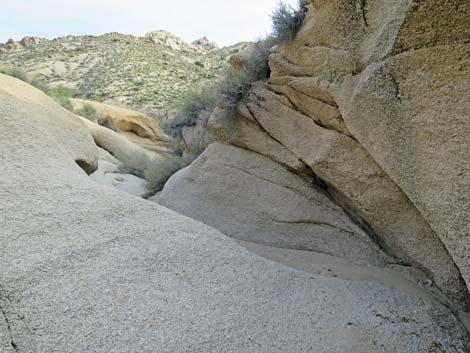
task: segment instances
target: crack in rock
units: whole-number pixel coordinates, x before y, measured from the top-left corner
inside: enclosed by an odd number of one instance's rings
[[[0,305],[0,312],[2,315],[5,322],[9,337],[11,347],[13,351],[14,352],[19,353],[16,343],[14,341],[13,337],[10,323],[6,314],[5,310]]]

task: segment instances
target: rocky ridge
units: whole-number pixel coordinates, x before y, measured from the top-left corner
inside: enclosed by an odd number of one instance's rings
[[[156,115],[175,110],[181,99],[190,88],[216,81],[226,69],[226,61],[229,51],[223,49],[217,49],[216,45],[203,38],[192,44],[187,43],[170,32],[155,31],[149,33],[144,37],[111,33],[100,36],[68,36],[51,40],[27,37],[18,42],[11,40],[0,47],[0,66],[9,66],[20,67],[32,76],[38,76],[53,85],[63,84],[74,89],[80,98],[96,101],[107,104],[122,106]]]

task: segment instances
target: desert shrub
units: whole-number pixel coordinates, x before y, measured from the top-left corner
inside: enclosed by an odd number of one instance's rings
[[[254,83],[268,78],[270,73],[268,61],[271,48],[276,44],[276,40],[270,37],[256,42],[250,54],[246,65],[240,73],[233,77],[229,72],[227,75],[219,84],[219,89],[222,96],[224,96],[227,107],[233,110],[237,108],[239,104],[247,98]]]
[[[279,43],[286,43],[290,42],[294,39],[298,32],[306,15],[307,10],[306,7],[310,2],[309,0],[299,0],[297,8],[294,8],[282,1],[280,1],[277,7],[272,14],[272,35]]]
[[[22,68],[15,67],[11,69],[11,76],[28,83],[30,83],[31,80],[29,76]]]
[[[181,111],[178,113],[181,117],[181,125],[185,126],[189,126],[194,124],[198,120],[200,112],[206,111],[210,111],[214,109],[220,96],[220,94],[217,85],[211,85],[207,86],[201,86],[189,91],[187,95],[183,97]]]
[[[172,155],[166,158],[161,159],[157,160],[152,164],[145,169],[144,176],[147,182],[147,187],[151,193],[155,193],[162,190],[165,184],[171,176],[181,169],[182,165],[180,157]]]
[[[10,75],[11,77],[11,73],[12,69],[9,67],[4,66],[0,66],[0,72],[1,74]]]
[[[29,76],[22,68],[14,67],[0,67],[0,73],[14,77],[25,82],[30,83],[31,80]]]
[[[132,151],[127,151],[127,149],[114,151],[114,157],[118,159],[122,164],[119,169],[119,173],[124,174],[131,174],[140,178],[144,178],[145,170],[152,166],[153,164],[157,162],[156,158],[154,154],[149,152],[142,148],[136,146],[136,149]]]
[[[93,121],[97,118],[96,117],[97,112],[94,106],[88,103],[84,103],[80,109],[78,109],[77,113],[81,116]]]
[[[73,111],[73,105],[70,99],[74,97],[75,95],[74,91],[70,88],[63,85],[59,85],[49,89],[47,93],[60,104],[65,108],[71,111]]]
[[[36,75],[31,81],[30,83],[35,87],[46,93],[47,93],[48,89],[48,82],[42,77],[38,75]]]
[[[14,77],[32,85],[33,86],[47,93],[48,89],[48,84],[46,80],[39,75],[35,75],[32,79],[23,69],[15,67],[11,67],[1,66],[0,69],[0,73]]]

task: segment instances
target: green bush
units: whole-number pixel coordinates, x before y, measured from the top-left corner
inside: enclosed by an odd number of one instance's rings
[[[30,77],[29,76],[22,68],[14,67],[0,67],[0,73],[8,75],[16,78],[25,82],[30,83],[31,81]]]
[[[13,70],[9,67],[4,66],[0,66],[0,73],[3,74],[11,76],[11,72]]]
[[[84,103],[83,105],[77,112],[79,115],[93,121],[96,119],[96,114],[97,112],[94,106],[88,103]]]
[[[44,78],[39,75],[37,75],[31,80],[30,84],[44,92],[47,93],[48,89],[48,82]]]
[[[50,96],[54,99],[65,108],[71,111],[73,111],[73,105],[70,99],[74,97],[75,95],[74,91],[70,88],[63,85],[59,85],[49,89],[48,94]]]
[[[255,82],[267,79],[269,77],[270,71],[268,63],[270,50],[276,43],[275,38],[269,37],[265,39],[257,41],[254,46],[247,61],[247,64],[243,71],[235,77],[232,77],[229,73],[226,77],[219,85],[220,92],[225,98],[227,106],[232,109],[236,109],[240,103],[244,101],[248,96],[252,86]]]
[[[31,80],[29,76],[24,70],[20,68],[14,67],[11,71],[11,76],[28,83],[30,83]]]
[[[144,171],[144,176],[147,182],[147,187],[151,193],[155,193],[162,190],[165,184],[171,176],[181,169],[182,165],[181,158],[177,156],[169,156],[168,158],[162,159],[157,160]]]
[[[217,85],[211,85],[207,86],[202,86],[188,92],[188,94],[183,98],[182,103],[182,107],[179,115],[182,116],[182,126],[188,126],[192,125],[198,120],[200,112],[206,111],[210,111],[214,109],[220,96],[219,90]]]
[[[279,43],[287,43],[292,41],[296,36],[306,15],[307,10],[306,7],[310,4],[310,0],[299,0],[297,9],[296,9],[282,1],[281,0],[272,15],[272,24],[273,36]]]
[[[48,89],[48,84],[46,80],[39,75],[35,75],[32,79],[23,69],[14,67],[8,67],[2,66],[0,69],[0,73],[14,77],[23,81],[47,93]]]

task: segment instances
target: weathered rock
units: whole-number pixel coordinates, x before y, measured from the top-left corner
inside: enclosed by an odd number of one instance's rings
[[[207,37],[203,37],[199,39],[192,42],[191,44],[202,51],[207,52],[218,49],[219,48],[216,42],[210,42]]]
[[[370,233],[389,254],[396,257],[405,263],[415,265],[431,274],[438,286],[451,297],[462,301],[467,297],[465,288],[458,271],[443,244],[407,197],[370,156],[356,141],[334,130],[330,130],[320,127],[310,118],[285,105],[280,96],[260,85],[253,90],[253,103],[247,103],[256,119],[273,138],[278,141],[311,168],[314,173],[330,187],[329,193],[344,207],[361,220]],[[426,249],[422,248],[422,243],[426,243]]]
[[[208,126],[211,133],[216,141],[229,144],[259,153],[268,157],[274,161],[284,165],[296,171],[305,171],[305,166],[301,161],[282,145],[270,137],[255,120],[245,105],[241,106],[238,112],[234,115],[224,107],[219,105],[214,111],[210,118]]]
[[[5,75],[0,74],[0,94],[12,100],[17,100],[24,103],[17,110],[22,114],[29,115],[31,120],[40,119],[31,111],[31,107],[34,103],[34,108],[41,119],[47,119],[47,123],[43,123],[42,129],[48,129],[43,134],[51,134],[58,142],[62,144],[69,154],[82,169],[89,174],[93,173],[97,169],[98,159],[98,152],[90,134],[83,129],[83,125],[80,119],[54,102],[54,101],[39,90],[21,81]],[[3,110],[4,114],[9,113]]]
[[[7,51],[18,50],[23,48],[21,44],[19,42],[12,40],[14,39],[9,39],[4,45],[4,47]]]
[[[468,231],[466,196],[469,183],[462,160],[467,153],[465,139],[467,133],[463,116],[468,115],[468,61],[468,48],[470,3],[460,0],[444,2],[429,0],[418,4],[406,0],[393,2],[369,1],[360,3],[346,0],[315,1],[295,41],[274,51],[270,57],[271,76],[269,89],[279,94],[274,100],[259,92],[251,112],[262,106],[255,117],[269,135],[303,161],[329,186],[329,193],[342,205],[364,220],[366,228],[370,226],[378,241],[391,253],[403,260],[430,271],[438,284],[451,297],[468,304],[468,295],[463,287],[459,272],[469,272],[466,257],[465,235]],[[423,248],[420,244],[429,242],[435,245]],[[442,181],[451,179],[449,183],[442,187]],[[249,148],[256,151],[258,146]]]
[[[97,145],[108,152],[114,157],[127,167],[142,170],[146,169],[146,167],[156,159],[161,158],[158,154],[145,149],[134,143],[125,137],[108,128],[103,127],[84,118],[81,119],[87,129],[91,134],[96,144]]]
[[[296,90],[292,86],[292,81],[296,83],[294,79],[286,85],[271,85],[270,89],[278,93],[285,95],[294,104],[296,108],[302,111],[306,115],[312,118],[317,124],[326,128],[333,129],[337,131],[350,136],[351,134],[347,128],[336,104],[326,102],[314,96],[310,96]]]
[[[288,171],[266,157],[231,146],[220,144],[212,144],[191,166],[177,173],[166,185],[160,197],[160,203],[165,206],[210,225],[235,238],[285,248],[310,250],[342,257],[364,264],[383,264],[390,260],[367,235],[354,225],[338,206],[334,205],[328,198],[309,181]]]
[[[39,44],[44,42],[48,40],[45,38],[33,37],[27,36],[22,38],[19,43],[24,47],[27,48],[31,46]]]
[[[0,300],[1,308],[9,324],[8,334],[18,352],[116,352],[121,351],[158,352],[299,352],[338,353],[360,352],[407,353],[440,351],[458,353],[468,350],[467,332],[445,302],[431,296],[420,296],[396,285],[393,289],[378,282],[329,277],[290,269],[250,253],[217,231],[150,202],[100,186],[90,180],[73,161],[94,146],[88,133],[75,117],[59,107],[47,110],[37,101],[0,89],[0,156],[2,163],[0,170]],[[51,133],[52,123],[58,128]],[[338,224],[342,217],[331,220]]]
[[[183,164],[188,165],[193,161],[205,150],[212,140],[209,132],[207,127],[207,123],[198,120],[195,124],[190,126],[186,126],[182,128],[181,134],[183,153]]]
[[[453,257],[468,285],[470,281],[470,263],[467,258],[470,250],[470,243],[467,239],[470,229],[468,210],[470,209],[470,166],[466,162],[469,152],[468,138],[470,131],[470,100],[467,93],[470,86],[470,45],[450,45],[418,50],[395,56],[381,64],[372,65],[345,90],[345,96],[349,93],[350,98],[344,108],[344,118],[354,135],[381,166],[404,191],[442,240]]]
[[[295,41],[271,57],[273,84],[292,86],[292,82],[302,82],[301,86],[293,89],[304,92],[309,85],[315,99],[329,91],[338,106],[347,127],[353,136],[414,205],[420,214],[446,246],[468,285],[470,281],[470,264],[467,260],[468,246],[466,239],[470,230],[468,221],[470,173],[464,161],[468,152],[468,124],[465,117],[469,115],[470,105],[467,92],[469,88],[470,27],[468,21],[470,2],[463,0],[444,1],[430,0],[420,2],[400,1],[391,2],[371,1],[362,4],[340,0],[336,1],[316,1]],[[314,113],[305,109],[306,99],[295,101],[296,107],[315,119]],[[275,89],[285,94],[294,102],[295,98],[290,90],[284,87]]]
[[[172,33],[167,31],[160,30],[158,31],[152,31],[147,33],[144,38],[144,40],[152,44],[156,44],[165,46],[177,51],[185,51],[204,52],[208,51],[206,47],[202,45],[192,45],[186,42],[182,39]]]
[[[164,153],[168,152],[170,145],[170,139],[161,129],[156,121],[145,114],[128,109],[114,106],[97,102],[77,99],[72,99],[74,107],[77,111],[85,104],[91,104],[96,110],[96,117],[99,123],[108,127],[124,136],[133,142],[151,151],[159,153]]]
[[[99,184],[107,186],[111,186],[117,189],[122,191],[136,196],[141,197],[145,196],[148,192],[147,186],[147,182],[143,179],[133,175],[120,173],[119,169],[115,170],[115,165],[105,161],[100,161],[99,164],[98,170],[89,177]]]

